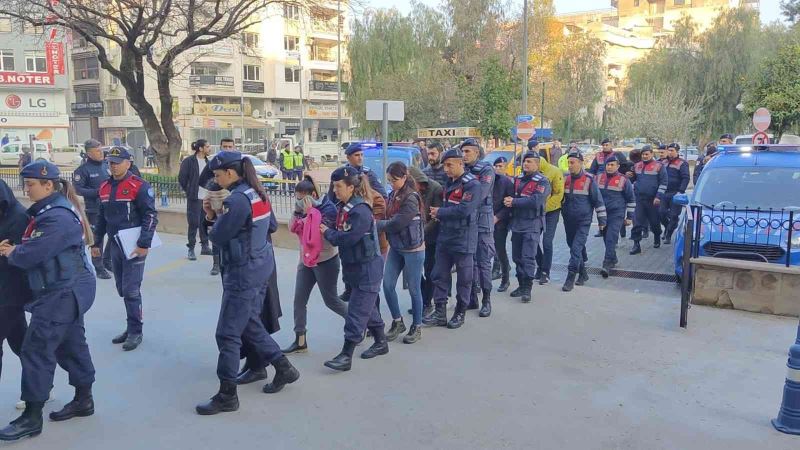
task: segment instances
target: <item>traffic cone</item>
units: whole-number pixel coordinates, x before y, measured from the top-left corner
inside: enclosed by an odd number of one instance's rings
[[[790,347],[789,352],[789,357],[787,363],[787,373],[784,390],[782,404],[777,418],[771,421],[773,425],[778,431],[789,434],[800,435],[800,325],[799,325],[795,344]]]

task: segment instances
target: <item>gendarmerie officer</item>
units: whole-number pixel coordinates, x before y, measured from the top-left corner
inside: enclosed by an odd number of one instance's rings
[[[214,222],[208,238],[220,249],[223,296],[216,332],[216,339],[219,352],[217,375],[220,381],[219,391],[209,402],[196,406],[196,412],[201,415],[211,415],[238,410],[239,404],[237,390],[237,378],[242,340],[246,340],[264,364],[271,364],[277,369],[273,382],[264,386],[263,391],[268,394],[278,392],[287,384],[295,382],[299,377],[299,373],[282,353],[278,345],[267,332],[260,318],[270,276],[275,269],[273,249],[268,237],[272,213],[271,208],[251,161],[238,152],[221,151],[207,165],[214,173],[216,183],[232,193],[223,201],[223,212],[218,216],[207,199],[203,205],[207,221]]]
[[[326,367],[340,371],[350,371],[355,346],[362,341],[365,332],[368,328],[374,339],[374,344],[360,355],[362,359],[370,359],[390,352],[378,304],[378,294],[382,284],[384,264],[379,247],[377,228],[371,206],[368,202],[365,186],[369,181],[367,175],[350,166],[337,168],[331,175],[333,193],[338,201],[337,207],[338,211],[336,229],[332,229],[322,224],[320,228],[326,240],[339,249],[344,281],[351,289],[344,331],[344,342],[342,350],[336,357],[324,363]]]
[[[620,165],[616,157],[612,156],[606,160],[605,171],[596,178],[607,211],[607,225],[604,231],[605,254],[602,266],[602,274],[604,278],[609,276],[609,271],[615,267],[618,262],[616,248],[620,235],[620,230],[631,223],[636,205],[632,183],[618,170]]]
[[[453,148],[443,154],[442,161],[449,180],[444,192],[443,205],[439,208],[431,207],[431,216],[440,222],[433,275],[435,311],[422,322],[427,326],[446,326],[452,330],[463,326],[472,288],[474,257],[478,244],[478,235],[477,216],[482,190],[480,182],[466,170],[461,149]],[[457,275],[456,292],[457,304],[452,318],[448,323],[447,316],[447,300],[452,280],[451,270],[455,265]]]
[[[661,244],[661,228],[659,218],[659,209],[662,199],[667,187],[667,174],[666,169],[661,162],[655,160],[651,145],[645,145],[641,151],[642,160],[634,166],[634,171],[627,176],[634,182],[634,189],[636,196],[636,203],[634,225],[631,235],[635,245],[630,252],[631,256],[642,252],[640,242],[648,225],[654,236],[654,248],[659,248]]]
[[[571,291],[575,285],[581,286],[589,279],[585,264],[587,260],[586,245],[592,221],[592,215],[595,210],[601,232],[606,226],[606,210],[597,183],[591,175],[585,172],[583,168],[584,160],[581,152],[571,152],[568,157],[569,173],[565,178],[564,201],[562,208],[567,243],[570,248],[570,258],[567,277],[561,289],[566,292]]]
[[[481,317],[488,317],[491,309],[490,303],[492,287],[492,261],[495,255],[495,248],[493,235],[494,223],[494,216],[492,196],[495,174],[493,166],[488,162],[481,160],[483,150],[477,140],[471,138],[464,141],[461,145],[461,149],[466,170],[470,172],[479,182],[481,186],[477,216],[478,238],[477,249],[475,255],[475,265],[473,271],[473,283],[474,289],[471,295],[469,309],[478,309],[478,287],[482,292]]]
[[[91,242],[91,230],[80,209],[77,197],[69,181],[61,180],[58,167],[46,161],[36,161],[22,170],[28,196],[33,203],[28,212],[31,218],[20,244],[15,246],[6,240],[0,243],[0,255],[7,257],[9,264],[24,269],[34,300],[26,305],[26,310],[31,313],[31,319],[22,348],[22,400],[27,404],[22,416],[0,431],[0,440],[13,440],[40,434],[43,426],[42,409],[49,396],[53,383],[56,364],[69,372],[69,382],[75,389],[75,398],[59,411],[50,414],[50,420],[60,421],[93,415],[94,409],[91,388],[95,380],[95,371],[85,337],[83,317],[95,300],[96,282],[92,266],[86,254],[84,236]]]
[[[660,206],[660,212],[661,222],[665,229],[664,239],[664,243],[668,245],[671,243],[671,236],[677,226],[682,206],[673,203],[673,197],[677,194],[685,193],[691,179],[689,167],[689,163],[679,155],[680,147],[678,143],[672,143],[667,146],[667,155],[663,163],[666,167],[667,175],[667,188],[665,192],[663,200]]]
[[[92,256],[97,257],[100,253],[99,244],[106,235],[113,241],[111,247],[113,271],[118,295],[123,298],[126,310],[127,322],[126,330],[111,341],[115,344],[122,344],[125,351],[135,350],[142,343],[142,310],[141,285],[144,273],[145,262],[158,221],[153,189],[146,181],[130,172],[130,156],[124,147],[113,147],[107,156],[112,177],[100,186],[100,204],[98,222],[95,228],[95,243],[92,248]],[[119,231],[132,228],[142,228],[132,256],[124,254],[119,242],[115,238]]]
[[[85,162],[74,171],[73,180],[75,191],[84,199],[85,211],[91,226],[95,227],[98,221],[99,211],[99,189],[102,183],[110,178],[109,167],[101,148],[102,144],[98,140],[90,139],[84,143],[86,158]],[[110,267],[110,246],[106,245],[100,257],[93,257],[92,261],[99,279],[111,279],[111,274],[104,268],[103,259]],[[98,241],[98,247],[103,250],[103,241]]]
[[[522,174],[514,179],[514,195],[504,198],[504,204],[511,209],[512,253],[512,257],[516,267],[516,271],[519,287],[509,295],[513,297],[521,297],[522,302],[530,302],[532,285],[536,271],[536,263],[535,259],[541,235],[545,225],[545,205],[551,191],[549,180],[539,171],[540,153],[533,151],[529,151],[523,156],[522,167]]]
[[[505,292],[509,287],[509,280],[510,266],[507,251],[507,241],[511,216],[511,209],[505,206],[504,201],[505,198],[514,195],[514,183],[513,179],[505,174],[505,166],[507,162],[506,158],[502,157],[498,157],[493,163],[496,175],[493,190],[494,234],[494,239],[496,254],[494,261],[492,279],[502,279],[497,292]]]

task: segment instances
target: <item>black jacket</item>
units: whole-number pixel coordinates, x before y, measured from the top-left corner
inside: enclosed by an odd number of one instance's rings
[[[185,192],[187,199],[197,199],[200,182],[200,175],[199,166],[196,158],[194,155],[183,159],[181,163],[178,178],[179,183],[183,191]],[[208,163],[208,159],[205,157],[207,167]]]
[[[493,208],[494,216],[499,220],[495,227],[507,227],[511,216],[511,208],[506,208],[503,202],[506,197],[515,197],[514,186],[514,182],[512,178],[506,175],[498,174],[493,187]]]
[[[4,181],[0,180],[0,241],[8,239],[12,244],[19,244],[28,224],[29,218],[24,207],[17,201],[12,191]],[[8,258],[0,256],[0,307],[20,307],[32,299],[31,294],[24,271],[8,264]]]

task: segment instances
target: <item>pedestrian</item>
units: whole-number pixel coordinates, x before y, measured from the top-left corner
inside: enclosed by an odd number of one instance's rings
[[[402,272],[406,281],[411,299],[413,321],[408,333],[402,340],[407,344],[412,344],[421,339],[421,329],[423,313],[421,286],[425,260],[424,223],[425,212],[423,202],[414,180],[410,175],[405,164],[398,161],[390,164],[387,168],[387,178],[393,189],[388,200],[386,219],[377,222],[378,230],[386,233],[390,246],[384,271],[383,292],[393,319],[392,325],[386,335],[390,342],[406,331],[398,301],[396,289],[398,278]]]
[[[540,172],[548,179],[550,186],[550,194],[546,201],[545,210],[545,226],[542,232],[541,243],[537,248],[536,257],[536,262],[537,268],[534,276],[534,280],[538,281],[539,285],[546,285],[550,280],[550,275],[554,250],[553,244],[560,217],[564,193],[564,174],[562,170],[556,166],[540,159]]]
[[[0,140],[0,146],[4,146],[10,142],[10,139],[8,133],[6,133]]]
[[[606,210],[596,180],[589,174],[584,171],[584,158],[580,152],[569,153],[569,174],[565,177],[564,200],[562,207],[567,244],[570,249],[570,258],[568,268],[568,274],[562,289],[565,293],[571,291],[575,285],[582,286],[589,279],[585,264],[587,260],[586,245],[592,221],[592,213],[595,211],[601,231],[606,227]]]
[[[503,157],[499,157],[494,160],[493,165],[495,169],[496,176],[493,188],[493,198],[494,228],[493,233],[496,256],[494,260],[492,276],[493,281],[500,278],[501,282],[497,292],[506,292],[509,287],[510,264],[507,249],[507,244],[511,215],[511,211],[509,207],[505,206],[504,199],[514,195],[514,183],[513,179],[505,174],[507,160]]]
[[[664,194],[660,207],[660,212],[661,222],[664,227],[664,244],[671,245],[672,234],[678,226],[679,217],[682,209],[681,205],[673,203],[673,197],[677,194],[684,194],[690,182],[690,176],[689,163],[679,155],[680,145],[676,143],[672,143],[667,146],[666,158],[663,162],[667,172],[667,188]]]
[[[16,355],[20,356],[27,325],[24,307],[32,298],[30,289],[23,270],[9,264],[7,258],[0,256],[0,374],[2,374],[3,341],[7,340],[10,348]],[[25,209],[19,202],[10,188],[4,181],[0,180],[0,242],[6,241],[13,245],[20,244],[29,220]]]
[[[195,253],[196,238],[199,233],[201,244],[201,255],[212,255],[207,230],[203,223],[204,212],[202,207],[202,203],[208,193],[204,186],[200,186],[199,179],[208,162],[211,146],[205,139],[199,139],[191,144],[194,155],[183,160],[179,169],[178,180],[180,185],[186,196],[187,202],[187,208],[186,213],[188,225],[188,237],[187,246],[188,250],[187,259],[193,261],[197,260]]]
[[[283,180],[288,181],[294,180],[294,165],[295,161],[293,153],[290,147],[289,142],[285,143],[282,151],[280,152],[279,159],[280,170],[282,171]],[[288,188],[291,183],[288,183],[283,185]]]
[[[454,148],[445,152],[442,156],[442,163],[449,180],[443,194],[443,203],[441,207],[430,207],[431,217],[441,223],[437,240],[435,262],[433,273],[435,311],[423,320],[424,326],[446,326],[450,329],[457,329],[464,324],[466,311],[471,297],[475,253],[478,245],[478,227],[477,218],[482,192],[481,183],[465,168],[464,157],[460,149]],[[452,281],[452,269],[455,265],[457,278],[456,284],[457,304],[453,316],[448,323],[447,316],[447,300]]]
[[[641,152],[642,160],[634,166],[634,171],[628,176],[634,183],[634,188],[636,196],[636,204],[633,228],[631,234],[635,244],[629,254],[634,255],[642,253],[640,242],[649,225],[654,237],[654,248],[659,248],[661,244],[661,225],[659,219],[659,209],[662,199],[667,187],[667,174],[666,169],[660,162],[655,160],[652,147],[648,144],[643,147]]]
[[[436,244],[439,232],[439,222],[431,217],[430,211],[432,207],[439,208],[442,204],[442,197],[443,189],[441,185],[434,180],[429,178],[423,171],[416,167],[409,167],[409,173],[414,179],[417,185],[418,191],[422,197],[424,217],[425,257],[421,287],[423,306],[423,319],[428,316],[433,312],[433,292],[434,286],[432,274],[435,262]]]
[[[317,286],[326,306],[340,317],[345,318],[347,313],[347,304],[338,298],[337,285],[340,269],[339,249],[323,238],[319,225],[323,224],[331,228],[336,228],[337,208],[326,195],[320,195],[319,189],[309,176],[298,183],[295,192],[296,197],[294,213],[289,227],[300,239],[300,254],[295,280],[294,305],[294,323],[295,341],[289,346],[281,351],[285,354],[308,352],[307,331],[307,306],[313,287]]]
[[[274,141],[269,147],[267,151],[267,162],[273,165],[275,165],[277,161],[277,141]]]
[[[522,163],[522,174],[515,178],[513,195],[504,198],[504,205],[511,209],[512,253],[512,257],[516,267],[516,275],[518,282],[518,288],[510,293],[510,297],[520,297],[523,303],[531,302],[531,292],[536,270],[536,263],[535,258],[541,235],[545,227],[545,206],[551,190],[549,180],[540,171],[540,154],[534,151],[530,151],[523,156]]]
[[[32,154],[30,148],[22,146],[22,152],[20,155],[18,163],[18,169],[20,173],[19,178],[19,183],[24,195],[27,193],[26,188],[22,174],[23,169],[32,162]]]
[[[368,328],[374,339],[374,344],[360,355],[362,359],[369,359],[389,353],[389,346],[379,308],[378,292],[380,288],[384,270],[384,262],[380,252],[377,229],[370,202],[374,195],[369,192],[370,181],[367,174],[346,165],[335,170],[331,176],[335,196],[340,201],[337,205],[338,213],[335,229],[323,224],[319,225],[324,238],[333,245],[338,247],[341,261],[344,280],[351,290],[344,330],[344,343],[341,352],[331,360],[325,362],[325,366],[338,371],[349,371],[352,364],[352,356],[356,345],[361,342]]]
[[[427,145],[427,156],[428,166],[423,169],[424,172],[428,178],[436,182],[443,187],[447,184],[448,178],[444,171],[441,159],[444,150],[441,144],[437,142],[432,142]]]
[[[110,176],[109,167],[101,148],[102,144],[98,140],[90,139],[84,143],[86,161],[73,172],[73,186],[76,191],[84,200],[85,210],[88,220],[93,228],[98,224],[100,204],[99,188]],[[92,258],[97,278],[102,279],[111,279],[111,275],[105,267],[110,264],[110,238],[104,247],[102,241],[96,241],[101,251],[100,257]],[[108,264],[103,263],[108,260]]]
[[[220,211],[224,200],[231,193],[219,186],[214,180],[213,171],[206,165],[200,172],[200,176],[198,182],[199,186],[203,186],[208,192],[206,198],[209,198],[212,204],[218,206]],[[219,250],[214,246],[212,241],[212,267],[210,271],[210,276],[216,276],[220,274],[220,257]],[[232,138],[225,137],[220,140],[220,151],[239,151],[235,146],[235,142]],[[203,220],[202,226],[208,228]]]
[[[726,134],[721,135],[720,140],[719,138],[718,145],[721,146],[728,145],[732,145],[734,140],[734,139],[733,135],[729,133],[724,133]]]
[[[217,370],[220,386],[218,393],[208,402],[197,406],[196,410],[199,415],[210,415],[238,410],[239,405],[237,390],[237,380],[242,342],[247,339],[265,364],[272,364],[277,370],[272,382],[263,387],[264,393],[275,393],[299,378],[299,373],[281,352],[278,345],[267,332],[260,317],[270,275],[275,269],[272,245],[267,238],[272,214],[271,206],[250,160],[239,152],[221,151],[207,165],[214,172],[216,183],[232,193],[224,200],[223,213],[218,215],[208,199],[203,204],[207,222],[214,223],[208,237],[220,249],[221,257],[223,293],[221,308],[216,331],[216,339],[219,352]]]
[[[556,164],[563,154],[562,143],[560,138],[556,137],[553,141],[552,145],[549,152],[549,158],[547,158],[547,162],[552,165]]]
[[[604,173],[600,174],[597,180],[606,209],[607,217],[607,227],[603,230],[605,247],[605,253],[602,265],[602,277],[607,278],[610,272],[618,263],[616,248],[620,235],[620,229],[631,224],[636,206],[634,192],[632,183],[618,170],[620,165],[615,156],[611,156],[606,161]]]
[[[478,292],[482,292],[481,307],[482,317],[489,317],[491,309],[492,273],[492,261],[495,255],[495,250],[493,233],[494,223],[492,196],[495,174],[493,166],[487,162],[481,160],[483,150],[478,141],[471,138],[464,141],[461,146],[465,168],[481,183],[481,193],[478,199],[479,204],[477,213],[478,241],[473,272],[473,289],[468,309],[478,309]]]
[[[299,181],[303,179],[304,170],[308,169],[303,152],[303,147],[300,145],[296,145],[294,149],[293,159],[294,174],[293,179]]]
[[[126,330],[111,340],[115,344],[123,344],[123,350],[128,351],[135,350],[142,342],[143,334],[141,285],[144,273],[145,262],[158,221],[153,189],[146,181],[128,171],[131,165],[129,152],[123,147],[116,146],[111,148],[108,156],[111,178],[102,184],[99,191],[100,203],[98,219],[94,232],[93,258],[100,257],[100,244],[106,235],[112,240],[111,253],[114,278],[118,295],[123,298],[126,310],[127,322]],[[131,228],[140,228],[140,235],[132,255],[125,254],[117,235],[118,231]]]
[[[696,187],[700,176],[706,164],[716,155],[717,151],[717,147],[715,143],[711,142],[706,145],[705,149],[705,153],[703,159],[697,161],[694,171],[693,176],[693,185]]]
[[[7,240],[0,241],[0,256],[7,258],[9,264],[24,271],[34,300],[25,306],[32,317],[21,349],[22,377],[22,399],[25,403],[25,409],[21,416],[0,432],[0,440],[9,441],[40,435],[43,427],[42,409],[50,394],[57,364],[69,373],[69,382],[75,389],[75,397],[60,410],[50,413],[49,417],[53,422],[94,415],[92,385],[95,380],[95,371],[85,337],[84,316],[94,302],[96,283],[92,265],[86,255],[86,245],[92,243],[92,232],[70,183],[61,178],[59,168],[48,161],[38,161],[25,167],[22,173],[32,205],[27,211],[31,218],[19,245]]]

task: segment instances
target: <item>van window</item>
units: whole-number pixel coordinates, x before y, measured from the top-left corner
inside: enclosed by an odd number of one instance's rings
[[[3,148],[3,153],[18,153],[19,149],[19,148],[18,144],[9,144],[4,147]]]

